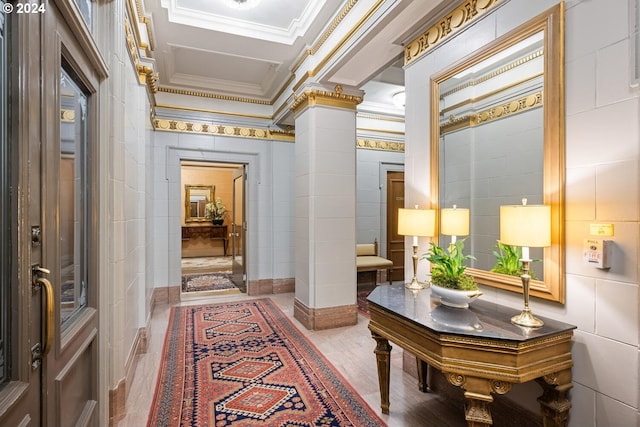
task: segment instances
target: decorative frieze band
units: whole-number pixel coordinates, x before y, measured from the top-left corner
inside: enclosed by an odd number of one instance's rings
[[[405,150],[405,143],[393,141],[375,140],[371,139],[357,138],[356,143],[356,147],[360,149],[366,149],[387,151],[404,152]]]
[[[407,65],[414,61],[439,44],[450,38],[454,34],[458,32],[472,23],[500,3],[503,0],[468,0],[444,16],[414,40],[406,45],[404,49],[404,64]]]
[[[440,134],[443,135],[450,132],[468,127],[473,127],[495,120],[501,119],[511,115],[542,106],[543,104],[543,91],[539,91],[523,97],[499,104],[499,105],[486,109],[475,114],[466,115],[460,117],[450,116],[448,121],[441,123],[440,128]]]
[[[295,136],[293,132],[250,127],[244,127],[238,126],[217,124],[205,122],[192,122],[168,119],[159,119],[157,118],[153,120],[154,129],[158,131],[163,131],[215,135],[235,137],[289,141],[294,142]]]

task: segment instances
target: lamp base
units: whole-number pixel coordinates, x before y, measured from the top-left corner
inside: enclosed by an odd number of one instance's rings
[[[520,314],[512,317],[511,320],[512,323],[520,326],[537,328],[543,326],[544,322],[534,316],[528,307],[525,307]]]
[[[405,287],[408,289],[415,290],[419,290],[427,288],[430,284],[429,282],[419,282],[416,277],[414,277],[411,282],[405,283]]]

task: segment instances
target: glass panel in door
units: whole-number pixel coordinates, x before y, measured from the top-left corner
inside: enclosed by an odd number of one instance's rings
[[[245,167],[244,165],[234,170],[233,175],[233,201],[231,233],[232,259],[232,280],[241,291],[246,293],[246,276],[245,239],[245,197]]]
[[[59,192],[60,262],[60,270],[61,286],[59,306],[60,321],[63,326],[77,313],[86,306],[87,296],[87,285],[86,246],[87,203],[85,190],[87,182],[86,154],[87,138],[87,97],[63,67],[61,71],[60,92],[61,123],[60,128],[60,169]]]

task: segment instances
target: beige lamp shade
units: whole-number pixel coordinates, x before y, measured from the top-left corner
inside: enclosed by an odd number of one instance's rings
[[[455,208],[449,208],[441,209],[441,222],[440,226],[442,235],[457,236],[465,236],[469,234],[469,220],[470,214],[469,209],[462,209],[453,207]]]
[[[435,210],[412,209],[400,208],[398,211],[398,235],[430,237],[435,235]]]
[[[529,247],[546,247],[551,245],[551,217],[550,206],[546,205],[506,205],[500,207],[500,241],[505,244],[514,246]]]

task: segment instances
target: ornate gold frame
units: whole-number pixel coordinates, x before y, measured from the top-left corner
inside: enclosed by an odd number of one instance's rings
[[[211,220],[203,216],[199,217],[191,217],[191,212],[190,197],[192,189],[193,190],[209,191],[208,202],[211,202],[215,200],[215,186],[211,185],[190,185],[186,184],[185,187],[185,199],[184,203],[185,207],[185,223],[194,222],[205,222]]]
[[[552,224],[552,246],[544,249],[543,272],[544,281],[531,280],[530,295],[561,303],[565,303],[565,291],[564,212],[565,155],[564,88],[564,3],[561,2],[473,54],[431,78],[431,172],[430,183],[432,207],[439,208],[439,150],[440,126],[438,114],[439,102],[439,84],[445,80],[540,31],[544,31],[544,81],[543,85],[544,123],[544,203],[551,206]],[[522,293],[522,285],[520,277],[513,277],[472,268],[466,270],[475,277],[476,281],[481,284],[515,292]]]

